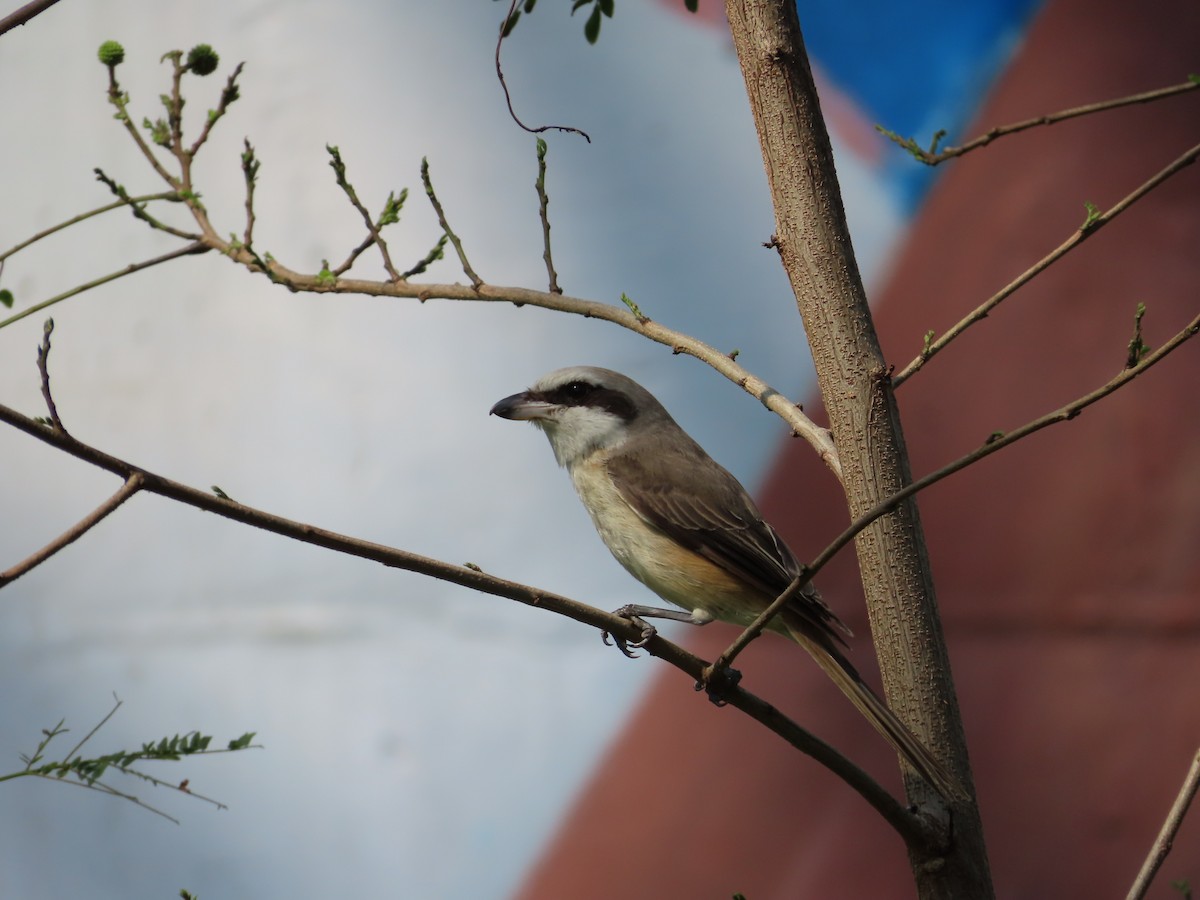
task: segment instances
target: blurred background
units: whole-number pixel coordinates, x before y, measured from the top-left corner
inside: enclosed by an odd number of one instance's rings
[[[6,588],[0,608],[0,773],[18,769],[42,730],[62,720],[72,729],[51,748],[65,751],[111,708],[114,694],[124,703],[90,747],[99,754],[194,728],[221,742],[253,729],[264,749],[149,769],[230,807],[219,811],[167,791],[117,782],[182,821],[176,826],[133,805],[30,779],[5,784],[0,806],[0,897],[610,897],[618,890],[602,881],[554,883],[556,858],[565,872],[580,871],[596,766],[619,752],[632,709],[654,718],[665,708],[645,698],[661,667],[652,660],[625,661],[591,630],[535,609],[283,540],[155,497],[139,496],[62,554]],[[302,521],[487,571],[607,608],[648,600],[600,544],[543,436],[487,416],[490,405],[543,373],[573,362],[622,370],[651,389],[702,444],[787,520],[806,497],[787,494],[800,448],[781,458],[784,426],[730,383],[688,359],[608,325],[525,307],[293,295],[212,255],[185,258],[78,296],[48,310],[56,322],[51,363],[57,408],[79,438],[121,458],[201,489],[217,485],[234,499]],[[405,185],[413,190],[401,222],[386,235],[398,267],[419,259],[440,231],[420,189],[421,158],[475,268],[488,283],[544,287],[533,139],[509,118],[494,70],[494,41],[506,4],[461,1],[135,3],[135,0],[70,0],[0,38],[5,144],[0,249],[111,199],[91,171],[98,165],[135,195],[164,189],[113,118],[95,48],[115,38],[127,49],[119,74],[132,115],[160,116],[166,51],[208,42],[222,55],[211,78],[185,81],[192,134],[236,61],[246,60],[243,89],[196,164],[197,187],[221,233],[242,231],[242,138],[249,138],[261,161],[256,246],[300,272],[338,263],[362,238],[362,223],[334,182],[325,145],[338,145],[350,179],[371,211]],[[692,18],[677,3],[626,0],[589,47],[565,5],[541,4],[504,45],[504,69],[519,115],[591,135],[547,135],[555,263],[566,294],[617,303],[622,291],[651,317],[723,349],[740,350],[739,362],[797,400],[812,394],[812,369],[785,275],[764,243],[774,227],[760,156],[734,52],[712,3]],[[1029,227],[1028,206],[997,237],[986,206],[1020,182],[989,182],[984,158],[966,211],[943,211],[943,231],[963,237],[896,288],[942,185],[892,147],[871,126],[876,122],[924,142],[943,127],[951,142],[1053,14],[1065,22],[1041,40],[1057,52],[1051,70],[1075,89],[1038,96],[1044,70],[1011,102],[1019,117],[1183,80],[1186,54],[1176,51],[1164,73],[1126,62],[1099,86],[1083,77],[1098,37],[1063,47],[1053,36],[1072,33],[1080,4],[1023,0],[894,10],[882,3],[800,3],[832,133],[854,242],[869,290],[894,311],[894,361],[911,359],[928,327],[945,327],[1077,227],[1086,194],[1054,199],[1067,214],[1019,247],[1005,242]],[[115,478],[0,428],[0,568],[45,545],[119,487]],[[177,245],[122,213],[111,213],[42,242],[6,262],[0,285],[14,291],[14,311]],[[35,351],[46,313],[35,314],[0,331],[0,403],[42,415]],[[752,900],[814,890],[821,859],[769,881],[703,882],[709,897],[758,886]],[[802,556],[839,530],[843,512],[818,465],[822,511],[787,533]],[[1041,170],[1034,155],[1007,163],[1016,178],[1037,171],[1030,193],[1051,188],[1083,150]],[[1020,396],[1030,414],[1044,411],[1037,384],[991,384],[955,403]],[[937,429],[939,398],[929,399],[927,468],[961,448]],[[627,896],[698,896],[696,885],[633,886],[597,851]],[[1179,30],[1180,10],[1145,17],[1148,44]],[[965,371],[1006,365],[1005,346],[959,358]],[[654,810],[684,809],[665,792],[634,805],[636,819],[655,822]],[[858,599],[851,577],[830,599],[852,622]],[[827,778],[815,765],[788,757],[798,788]],[[466,281],[452,256],[433,266],[428,281]],[[670,701],[711,714],[677,677]],[[1180,151],[1147,160],[1114,199]],[[937,299],[946,305],[935,320],[900,313]],[[938,273],[978,275],[941,296]],[[1195,523],[1195,505],[1177,492],[1177,519]],[[384,276],[369,252],[354,270],[364,277]],[[641,743],[652,769],[675,756]],[[977,273],[971,263],[988,246],[996,265]],[[1194,218],[1170,227],[1195,242]],[[1110,39],[1131,38],[1114,13]],[[1151,820],[1165,810],[1169,794],[1148,805]],[[1181,584],[1194,584],[1195,564],[1182,565]]]

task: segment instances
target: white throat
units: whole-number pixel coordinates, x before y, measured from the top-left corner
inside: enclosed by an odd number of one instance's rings
[[[621,418],[606,411],[592,407],[572,407],[558,410],[552,418],[535,420],[535,424],[546,433],[558,464],[570,470],[599,451],[612,449],[624,442],[628,435],[627,425]]]

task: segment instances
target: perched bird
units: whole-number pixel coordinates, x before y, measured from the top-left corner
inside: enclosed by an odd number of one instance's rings
[[[558,464],[566,469],[603,542],[624,568],[659,596],[685,612],[638,606],[623,607],[617,614],[677,619],[701,625],[716,619],[747,627],[798,576],[801,566],[775,530],[765,522],[745,489],[680,427],[652,394],[624,375],[603,368],[580,366],[556,370],[540,378],[528,391],[507,397],[492,406],[491,413],[507,419],[530,421],[546,433]],[[864,681],[842,652],[845,628],[809,582],[769,626],[800,643],[855,706],[915,770],[948,799],[962,795],[953,778]]]

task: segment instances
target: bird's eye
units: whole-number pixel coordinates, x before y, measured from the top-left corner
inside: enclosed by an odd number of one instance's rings
[[[565,395],[572,399],[579,399],[587,396],[595,390],[595,385],[584,381],[572,381],[565,385],[562,390]]]

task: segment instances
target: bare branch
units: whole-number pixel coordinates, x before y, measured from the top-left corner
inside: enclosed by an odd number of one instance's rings
[[[0,35],[26,23],[55,4],[59,0],[36,0],[28,3],[6,16],[0,19]]]
[[[495,52],[495,69],[504,94],[508,110],[513,121],[522,129],[530,133],[537,134],[552,130],[578,134],[584,137],[587,142],[591,143],[590,135],[576,127],[557,125],[546,125],[535,127],[528,126],[517,116],[501,65],[501,46],[510,29],[510,25],[514,20],[514,14],[518,0],[512,0],[508,11],[502,24],[498,35]]]
[[[140,476],[140,489],[236,521],[305,543],[412,572],[548,610],[631,641],[641,640],[642,630],[626,619],[556,594],[489,575],[476,566],[457,565],[340,534],[268,513],[159,476],[83,443],[66,434],[47,427],[1,404],[0,420],[72,456],[127,479]],[[833,748],[800,727],[769,704],[735,684],[726,684],[719,700],[741,710],[841,777],[890,823],[909,846],[937,846],[945,839],[932,824],[909,811],[864,772]],[[700,681],[711,668],[705,661],[657,635],[646,643],[645,650]]]
[[[427,254],[410,268],[401,274],[401,278],[406,280],[414,275],[423,273],[435,261],[444,257],[444,247],[448,240],[448,235],[443,233]]]
[[[33,244],[60,231],[100,214],[131,205],[136,206],[155,200],[181,201],[179,194],[173,191],[132,197],[125,193],[121,199],[73,217],[40,232],[0,254],[0,263]]]
[[[121,89],[115,74],[115,66],[108,66],[109,77],[108,100],[117,110],[116,118],[120,121],[144,157],[159,176],[176,192],[183,190],[184,186],[182,181],[168,173],[152,150],[146,143],[136,125],[130,116],[127,109],[129,98]]]
[[[893,387],[897,388],[923,367],[925,363],[970,327],[986,317],[998,305],[1046,269],[1171,177],[1195,162],[1200,155],[1200,143],[1187,151],[1102,214],[1089,214],[1083,225],[1064,243],[1036,263],[966,316],[936,340],[927,340],[922,352],[893,378]]]
[[[254,196],[258,174],[261,164],[257,158],[254,148],[250,143],[248,139],[244,139],[244,150],[241,157],[244,180],[246,192],[244,205],[246,213],[246,217],[242,242],[247,248],[252,246],[255,221]]]
[[[202,235],[173,227],[150,215],[146,210],[144,205],[138,203],[131,197],[123,186],[110,177],[101,168],[94,168],[94,172],[97,179],[107,186],[112,193],[120,200],[122,204],[128,206],[134,217],[145,222],[152,228],[185,240],[196,241],[200,239]],[[173,196],[181,202],[189,203],[182,192],[173,192]]]
[[[91,289],[123,277],[184,256],[208,252],[210,247],[203,243],[195,242],[176,250],[155,258],[132,264],[87,283],[80,285],[28,308],[6,319],[0,321],[0,329],[69,298],[85,292]]]
[[[51,337],[54,327],[54,322],[52,318],[48,318],[44,324],[42,342],[39,346],[37,354],[37,364],[40,376],[41,390],[49,413],[51,425],[57,430],[67,434],[67,432],[60,419],[51,391],[48,365],[49,355],[51,348]]]
[[[801,572],[768,607],[759,614],[751,624],[744,629],[725,651],[715,660],[710,668],[713,673],[731,666],[738,655],[756,638],[760,635],[775,617],[801,590],[811,579],[808,568],[803,567]]]
[[[191,146],[185,151],[187,159],[193,159],[206,142],[211,134],[212,129],[228,110],[228,106],[239,98],[239,92],[237,81],[245,66],[245,62],[239,62],[228,77],[220,97],[216,108],[208,112],[200,133]]]
[[[0,589],[39,565],[64,548],[75,541],[109,515],[142,488],[141,474],[135,473],[128,477],[121,488],[91,513],[57,538],[21,562],[5,571],[0,573]]]
[[[976,450],[908,485],[855,520],[808,566],[808,577],[812,577],[838,552],[874,521],[896,507],[913,495],[948,476],[1048,426],[1073,419],[1088,407],[1122,387],[1160,361],[1200,331],[1200,314],[1182,330],[1155,351],[1145,354],[1136,365],[1124,367],[1121,372],[1099,388],[1056,410],[1042,416],[1011,432],[993,434]]]
[[[380,233],[379,229],[370,214],[360,201],[355,190],[346,177],[346,168],[338,148],[327,144],[326,149],[330,156],[330,167],[334,170],[337,183],[342,189],[352,205],[360,214],[368,230],[368,237],[360,247],[352,254],[345,267],[339,270],[344,272],[363,249],[373,243],[379,248],[385,269],[393,281],[399,281],[402,277],[393,265],[387,245]],[[440,217],[441,212],[440,207],[436,206]]]
[[[483,281],[475,272],[467,259],[461,243],[458,237],[449,226],[441,204],[435,194],[429,174],[428,160],[423,157],[421,167],[421,176],[426,193],[438,217],[440,225],[454,247],[464,271],[476,289],[483,285]]]
[[[547,143],[542,139],[538,137],[537,143],[538,175],[535,186],[539,199],[539,213],[542,226],[544,249],[543,258],[545,262],[549,279],[548,290],[552,293],[562,294],[562,290],[558,285],[557,276],[552,259],[550,233],[551,228],[548,217],[548,206],[549,200],[545,189],[546,161]]]
[[[1172,848],[1174,839],[1191,804],[1196,796],[1200,783],[1200,749],[1194,756],[1189,770],[1148,856],[1145,861],[1127,895],[1127,900],[1142,900],[1159,869]]]
[[[1180,84],[1128,96],[1085,105],[1050,114],[1046,114],[1011,124],[995,127],[960,146],[950,147],[937,151],[936,146],[940,136],[935,136],[933,144],[929,150],[924,150],[911,138],[904,138],[879,126],[875,126],[879,132],[908,151],[919,161],[933,166],[987,145],[999,138],[1037,127],[1051,125],[1065,120],[1137,104],[1143,104],[1174,96],[1200,88],[1200,80],[1193,79]]]

